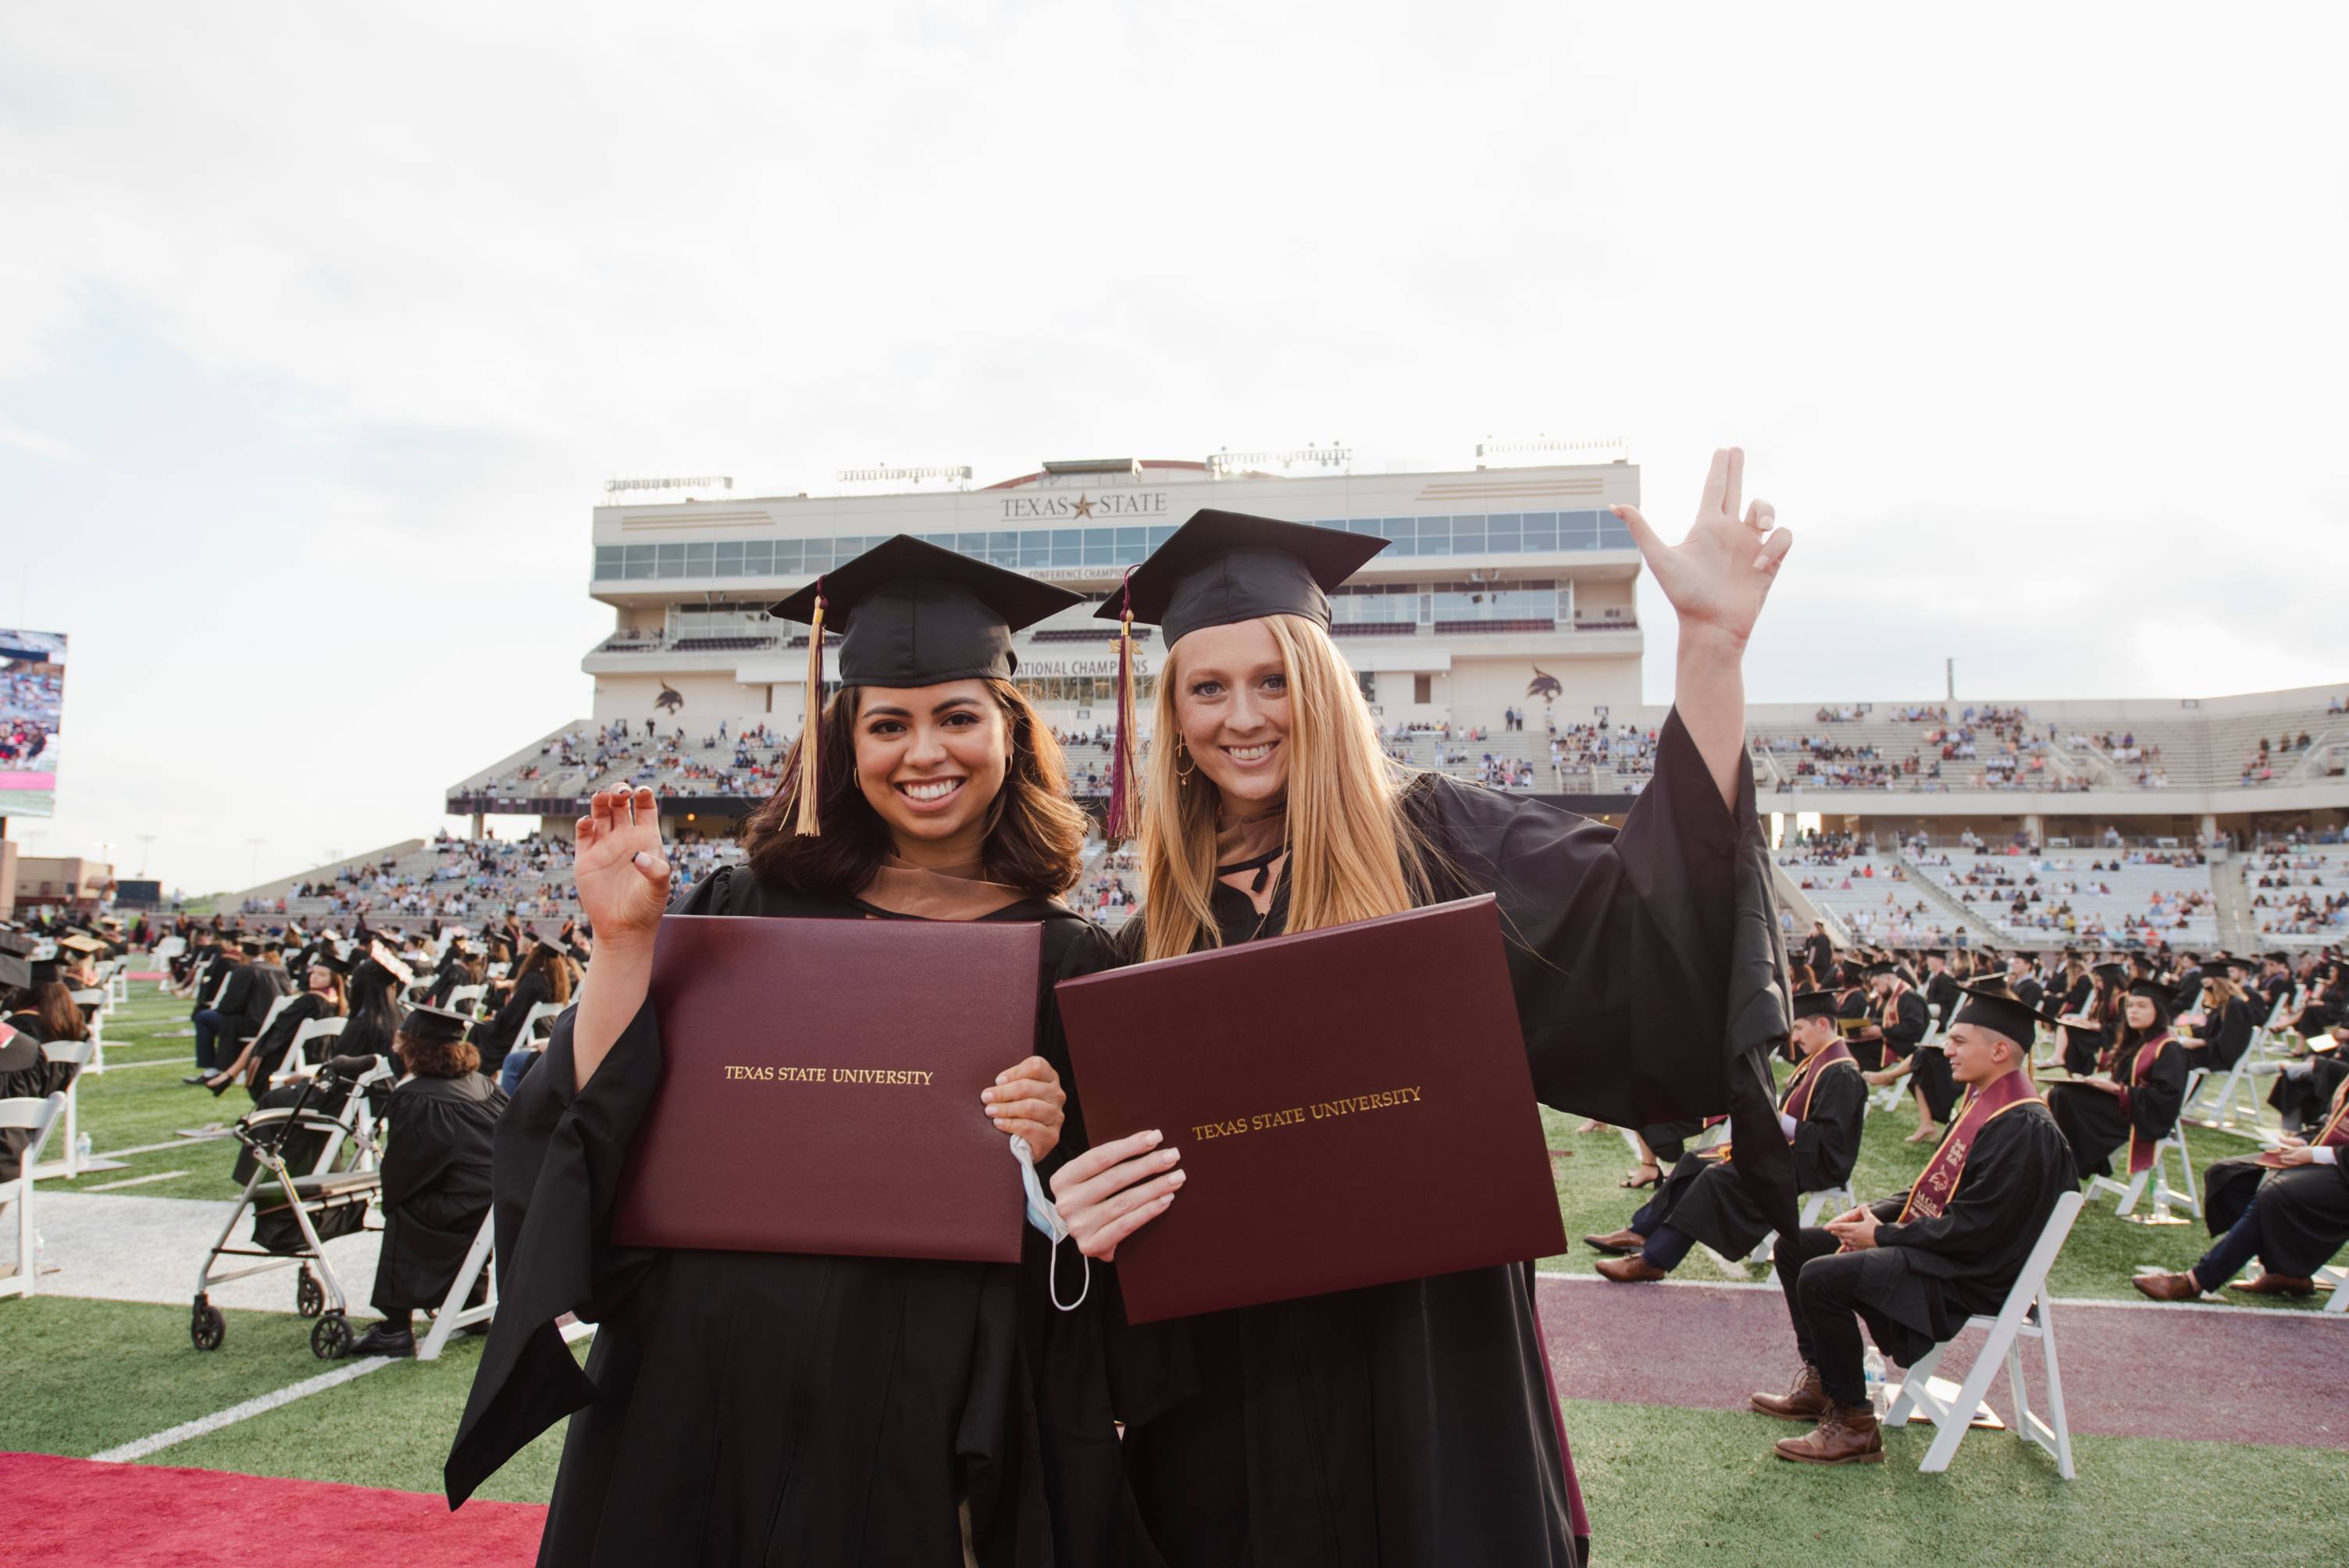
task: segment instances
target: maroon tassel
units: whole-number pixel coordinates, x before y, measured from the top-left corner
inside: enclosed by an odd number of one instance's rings
[[[1139,805],[1135,750],[1135,703],[1130,574],[1128,571],[1117,638],[1118,662],[1115,734],[1112,742],[1110,796],[1104,821],[1104,838],[1113,845],[1134,836],[1138,830]]]

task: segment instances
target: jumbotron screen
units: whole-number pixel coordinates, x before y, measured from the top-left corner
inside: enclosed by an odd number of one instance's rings
[[[53,817],[61,729],[61,715],[67,639],[64,634],[0,628],[0,817]]]

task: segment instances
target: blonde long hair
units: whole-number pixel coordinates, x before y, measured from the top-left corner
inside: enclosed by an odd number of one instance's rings
[[[1424,847],[1401,808],[1402,794],[1414,774],[1387,758],[1355,677],[1325,630],[1307,617],[1278,614],[1263,618],[1285,665],[1289,694],[1287,789],[1289,896],[1287,932],[1301,932],[1402,912],[1431,896]],[[1149,892],[1143,958],[1158,960],[1222,944],[1210,900],[1215,879],[1217,791],[1203,776],[1183,782],[1177,696],[1181,680],[1179,647],[1172,649],[1157,680],[1155,738],[1146,769],[1140,839],[1143,875]]]

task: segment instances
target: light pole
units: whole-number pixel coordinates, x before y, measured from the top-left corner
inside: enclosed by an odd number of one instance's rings
[[[149,860],[149,851],[157,835],[150,833],[140,833],[137,836],[142,846],[141,861],[138,875],[143,879],[147,874]]]
[[[253,886],[257,880],[257,858],[258,849],[267,841],[259,837],[251,837],[246,840],[249,846],[248,887]]]

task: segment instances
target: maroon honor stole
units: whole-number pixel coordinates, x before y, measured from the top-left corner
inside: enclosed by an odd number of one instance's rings
[[[2147,1042],[2141,1047],[2131,1062],[2128,1083],[2123,1086],[2117,1098],[2120,1110],[2125,1117],[2129,1115],[2132,1099],[2131,1085],[2140,1082],[2150,1070],[2161,1047],[2172,1037],[2166,1033]],[[2158,1140],[2147,1143],[2132,1124],[2129,1140],[2128,1170],[2132,1177],[2149,1170],[2154,1162]]]
[[[1857,1068],[1856,1060],[1846,1044],[1838,1039],[1806,1059],[1793,1076],[1782,1104],[1783,1110],[1799,1122],[1805,1119],[1817,1082],[1828,1066],[1840,1062]]]
[[[1938,1218],[1944,1212],[1961,1179],[1966,1159],[1982,1127],[1992,1119],[2021,1104],[2041,1102],[2026,1070],[2015,1070],[1970,1092],[1961,1114],[1910,1191],[1896,1223],[1906,1223],[1913,1217]]]

